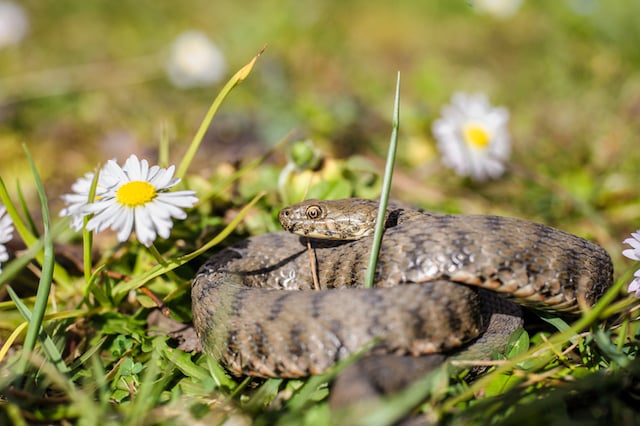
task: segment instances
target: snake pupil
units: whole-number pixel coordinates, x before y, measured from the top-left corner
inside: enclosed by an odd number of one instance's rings
[[[306,214],[309,219],[317,219],[319,216],[320,218],[321,209],[319,206],[311,206],[307,209]]]

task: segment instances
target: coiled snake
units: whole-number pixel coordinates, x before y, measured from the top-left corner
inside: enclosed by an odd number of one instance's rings
[[[362,289],[371,243],[370,230],[377,214],[377,202],[358,199],[332,201],[309,200],[282,210],[279,216],[284,228],[293,232],[277,232],[249,238],[216,254],[202,266],[192,284],[193,322],[204,350],[223,362],[232,373],[266,377],[297,377],[321,373],[376,339],[372,352],[414,356],[460,350],[473,353],[473,357],[484,356],[504,344],[509,334],[522,324],[517,304],[537,309],[577,313],[581,304],[591,305],[611,286],[613,269],[609,254],[598,245],[571,234],[543,225],[507,217],[435,214],[394,206],[388,209],[384,236],[375,273],[375,288]],[[314,290],[306,239],[298,235],[312,237],[320,289]]]

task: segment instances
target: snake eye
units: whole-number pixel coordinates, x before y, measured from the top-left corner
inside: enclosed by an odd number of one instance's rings
[[[322,210],[319,206],[315,205],[313,205],[308,207],[305,213],[308,218],[313,220],[318,218],[321,216]]]

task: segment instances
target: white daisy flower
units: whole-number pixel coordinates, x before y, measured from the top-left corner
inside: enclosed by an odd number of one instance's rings
[[[87,229],[99,232],[109,228],[117,232],[118,240],[122,242],[128,239],[134,227],[138,240],[147,247],[153,243],[157,236],[168,238],[173,225],[172,218],[185,219],[187,214],[181,208],[190,208],[198,201],[194,191],[167,191],[181,180],[173,177],[175,166],[164,169],[157,166],[149,167],[147,160],[140,160],[134,155],[130,155],[122,168],[112,159],[101,169],[100,180],[109,184],[107,188],[96,201],[83,207],[82,211],[86,214],[95,214],[87,223]]]
[[[635,297],[640,298],[640,270],[636,270],[634,274],[634,280],[630,283],[629,284],[628,289],[628,293],[634,293]]]
[[[433,122],[432,131],[437,141],[437,145],[443,157],[442,162],[449,167],[453,168],[458,175],[469,176],[475,180],[482,181],[492,178],[497,178],[503,174],[505,170],[504,162],[510,157],[510,136],[507,129],[509,114],[505,108],[499,107],[495,108],[491,106],[485,94],[475,94],[455,93],[452,98],[451,103],[442,108],[442,116]]]
[[[0,1],[0,48],[18,44],[26,35],[29,29],[29,22],[28,17],[24,9],[19,5],[15,3],[7,1]]]
[[[226,71],[226,61],[220,49],[203,33],[196,31],[187,31],[178,36],[172,44],[166,64],[166,71],[171,83],[180,88],[187,88],[212,85],[222,80]]]
[[[633,260],[640,261],[640,230],[636,231],[638,232],[631,233],[631,238],[624,239],[623,243],[631,246],[633,248],[623,250],[622,254],[626,257]]]
[[[86,207],[89,203],[89,194],[94,177],[94,173],[90,172],[75,181],[71,188],[74,193],[61,195],[66,207],[60,211],[60,216],[71,216],[71,227],[76,231],[80,231],[83,226],[83,219],[87,214]],[[100,172],[96,186],[95,195],[95,199],[98,200],[106,193],[108,189],[112,187],[118,183],[112,176],[106,175]]]
[[[522,3],[522,0],[473,0],[473,7],[480,12],[492,15],[498,18],[508,18],[514,15],[519,9]]]
[[[631,234],[632,237],[624,240],[623,243],[631,246],[632,248],[623,250],[622,254],[626,257],[633,260],[640,261],[640,229],[636,232]],[[629,284],[628,289],[628,293],[634,293],[636,297],[640,297],[640,270],[637,270],[634,274],[634,280]]]
[[[12,239],[14,230],[13,223],[10,216],[6,215],[6,208],[4,205],[0,205],[0,263],[5,262],[9,259],[9,255],[5,245],[8,242]],[[0,274],[2,271],[1,264],[0,266]]]

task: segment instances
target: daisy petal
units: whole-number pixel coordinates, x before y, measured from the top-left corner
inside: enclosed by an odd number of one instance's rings
[[[628,245],[632,247],[631,249],[626,249],[621,252],[624,256],[633,260],[640,260],[640,231],[636,231],[638,232],[631,233],[631,238],[624,239],[623,243]]]
[[[6,214],[7,212],[5,205],[0,205],[0,263],[9,260],[9,254],[5,245],[7,243],[11,241],[13,237],[14,228],[13,223],[11,217]],[[2,271],[1,264],[0,266],[0,274]]]
[[[628,293],[634,293],[635,298],[636,297],[640,297],[640,277],[637,276],[629,285],[627,289]]]

